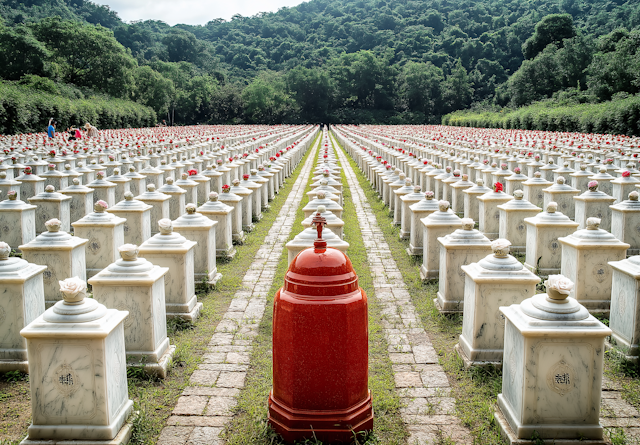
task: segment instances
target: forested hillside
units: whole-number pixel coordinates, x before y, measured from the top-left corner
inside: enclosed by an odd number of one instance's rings
[[[205,26],[170,25],[152,20],[124,24],[113,10],[82,0],[0,0],[0,13],[4,21],[0,28],[0,75],[5,79],[42,88],[56,89],[84,96],[98,94],[137,101],[154,109],[159,118],[175,119],[175,123],[337,121],[408,123],[438,122],[443,114],[466,108],[483,109],[520,106],[544,99],[592,103],[621,98],[640,92],[640,32],[640,1],[572,0],[509,1],[483,0],[312,0],[299,6],[252,17],[235,16],[230,22],[213,17]]]

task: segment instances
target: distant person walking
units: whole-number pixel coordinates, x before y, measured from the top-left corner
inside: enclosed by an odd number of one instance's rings
[[[85,123],[85,126],[84,126],[87,131],[87,137],[91,138],[94,137],[98,137],[99,135],[97,128],[88,123]]]
[[[55,129],[56,121],[51,118],[50,118],[47,130],[48,136],[50,139],[55,137],[56,130]]]

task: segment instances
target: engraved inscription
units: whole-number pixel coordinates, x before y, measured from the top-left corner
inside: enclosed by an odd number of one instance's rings
[[[575,379],[576,374],[574,369],[563,360],[561,360],[549,370],[547,377],[547,384],[551,390],[562,396],[570,392],[574,389]]]
[[[65,362],[54,371],[54,375],[53,382],[58,391],[62,396],[67,398],[71,396],[79,387],[78,379],[76,374],[72,367]]]
[[[101,245],[98,239],[94,237],[93,237],[89,240],[88,244],[88,248],[91,253],[96,254],[100,251],[101,247]]]
[[[603,283],[607,277],[607,266],[603,263],[598,263],[593,267],[592,274],[594,277],[595,281],[599,283]]]

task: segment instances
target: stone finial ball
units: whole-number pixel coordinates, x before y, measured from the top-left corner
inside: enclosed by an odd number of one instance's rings
[[[124,195],[125,200],[129,201],[133,200],[134,196],[132,192],[128,191],[129,192],[125,192]]]
[[[80,181],[79,178],[74,178],[72,181],[73,185],[80,185]]]
[[[541,178],[541,174],[542,175],[540,171],[535,171],[534,173],[534,177],[537,178]]]
[[[45,188],[45,192],[50,193],[56,192],[55,191],[55,187],[52,185],[47,185]]]
[[[547,213],[554,213],[557,211],[558,205],[557,203],[552,201],[547,205]]]
[[[147,191],[150,192],[155,192],[156,188],[155,184],[151,183],[153,184],[148,184],[147,187]]]
[[[445,200],[438,201],[439,211],[443,212],[447,212],[448,211],[450,207],[450,203],[449,202]]]
[[[556,181],[556,183],[561,185],[564,184],[565,184],[565,178],[563,176],[559,176]]]
[[[169,185],[173,185],[174,181],[174,178],[173,177],[169,177],[166,179],[166,183]]]
[[[634,201],[638,201],[639,193],[636,191],[631,191],[628,196],[629,200]]]
[[[232,185],[237,187],[240,183],[240,180],[239,179],[235,179],[232,181]]]
[[[411,186],[412,182],[411,178],[406,178],[405,181],[405,186]]]

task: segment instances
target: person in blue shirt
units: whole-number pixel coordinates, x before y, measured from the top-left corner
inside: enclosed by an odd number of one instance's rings
[[[55,121],[52,119],[50,119],[47,131],[49,139],[50,138],[54,138],[55,136],[55,129],[56,121]]]

